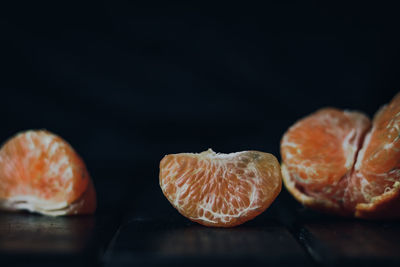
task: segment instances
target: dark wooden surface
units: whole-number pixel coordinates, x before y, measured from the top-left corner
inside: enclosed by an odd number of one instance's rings
[[[249,264],[267,266],[285,266],[289,264],[296,264],[296,266],[307,266],[312,264],[312,260],[308,256],[306,252],[284,224],[277,217],[278,202],[267,212],[242,226],[229,229],[205,227],[190,221],[180,215],[162,195],[161,190],[149,192],[144,192],[140,199],[153,198],[159,201],[151,203],[158,209],[138,203],[131,207],[131,212],[126,215],[120,228],[104,257],[105,266],[129,266],[136,265],[151,266],[169,264],[173,265],[202,266],[226,265],[237,266]],[[156,196],[161,194],[161,198]]]
[[[103,179],[95,183],[98,199],[98,209],[95,215],[76,216],[64,217],[50,217],[26,213],[28,212],[14,213],[0,212],[0,266],[102,266],[101,258],[105,251],[111,239],[120,225],[122,212],[121,199],[124,195],[125,190],[116,184]],[[111,174],[104,170],[101,175],[106,176]]]
[[[301,224],[300,230],[298,233],[298,237],[316,262],[322,265],[329,266],[352,266],[356,265],[365,266],[400,266],[400,247],[399,243],[400,233],[400,224],[397,222],[372,222],[336,219],[329,221],[322,220],[314,221],[307,221]]]
[[[96,228],[100,227],[101,219],[91,216],[85,216],[69,218],[51,218],[38,215],[27,214],[23,213],[19,214],[14,214],[0,213],[0,257],[3,263],[11,265],[19,265],[23,266],[32,263],[51,265],[59,262],[63,266],[67,266],[72,264],[82,266],[95,263],[95,247],[92,241],[95,236]]]
[[[54,218],[24,213],[0,213],[0,258],[1,266],[84,266],[155,266],[163,265],[180,266],[239,266],[243,265],[264,266],[400,266],[400,222],[375,222],[326,216],[303,208],[284,191],[267,211],[253,220],[241,226],[229,229],[210,228],[201,226],[186,219],[173,209],[161,192],[155,187],[134,196],[122,210],[116,206],[100,209],[96,216],[85,216],[62,218]]]

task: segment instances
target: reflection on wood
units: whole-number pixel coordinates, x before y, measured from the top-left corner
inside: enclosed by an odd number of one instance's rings
[[[364,221],[349,219],[332,218],[329,220],[307,220],[301,224],[299,232],[299,238],[308,250],[313,258],[319,263],[328,266],[335,266],[339,265],[346,266],[352,266],[355,264],[361,264],[364,266],[397,266],[400,261],[400,248],[398,238],[400,235],[400,224],[397,222],[380,222]]]
[[[50,217],[32,214],[22,213],[0,213],[0,253],[44,253],[48,254],[55,253],[59,254],[70,253],[76,253],[80,252],[87,246],[93,232],[95,224],[95,218],[91,216],[57,217]]]
[[[166,220],[149,221],[133,220],[121,228],[105,257],[105,261],[109,266],[129,264],[157,264],[161,263],[186,264],[192,266],[207,266],[222,262],[226,265],[244,264],[249,262],[269,266],[292,264],[299,266],[311,264],[302,248],[284,226],[273,221],[243,225],[235,228],[213,228],[201,226],[193,223],[184,223],[186,219],[176,221]]]

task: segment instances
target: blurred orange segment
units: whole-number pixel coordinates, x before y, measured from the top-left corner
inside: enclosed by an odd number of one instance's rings
[[[89,174],[83,161],[70,145],[61,138],[47,131],[41,130],[37,131],[28,131],[18,134],[3,145],[0,151],[0,208],[10,210],[26,210],[54,216],[61,215],[81,213],[93,213],[96,207],[96,201],[95,192]]]
[[[375,116],[372,129],[366,138],[364,146],[360,153],[359,161],[357,167],[368,181],[380,181],[379,177],[385,174],[394,173],[395,168],[399,172],[398,168],[400,167],[400,92],[394,98],[389,105],[383,106],[379,112]]]
[[[371,127],[368,118],[361,113],[344,111],[330,108],[323,109],[299,121],[286,132],[282,139],[281,146],[283,177],[286,187],[298,200],[307,206],[324,211],[367,218],[400,217],[398,211],[390,211],[390,207],[400,206],[392,201],[399,201],[400,187],[400,94],[397,94],[389,105],[383,107],[375,116]]]
[[[198,154],[184,153],[165,156],[160,163],[160,185],[164,194],[174,207],[183,215],[191,220],[207,226],[229,227],[241,224],[255,217],[267,209],[279,193],[281,189],[281,175],[279,163],[273,155],[266,153],[254,151],[249,151],[227,154],[218,154],[210,150]]]

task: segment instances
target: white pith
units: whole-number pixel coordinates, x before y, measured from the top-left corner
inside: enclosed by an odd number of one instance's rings
[[[220,153],[214,152],[210,147],[208,150],[198,153],[180,153],[184,155],[195,156],[199,157],[201,159],[229,159],[236,156],[237,155],[242,153],[244,152],[225,153]]]
[[[62,202],[54,202],[46,200],[41,199],[34,196],[22,195],[18,195],[11,197],[7,199],[0,199],[0,208],[4,210],[14,211],[23,210],[50,216],[61,216],[77,212],[77,208],[83,206],[85,202],[84,195],[72,203]]]

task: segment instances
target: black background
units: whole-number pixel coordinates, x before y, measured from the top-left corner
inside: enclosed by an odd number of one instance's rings
[[[225,5],[163,4],[159,3],[137,4],[129,2],[99,1],[93,4],[16,3],[1,8],[0,81],[0,137],[1,143],[20,130],[45,128],[60,135],[72,144],[85,160],[99,192],[100,211],[106,199],[123,203],[128,202],[128,197],[145,190],[158,190],[158,164],[164,154],[184,152],[200,152],[209,148],[225,153],[251,149],[269,152],[279,157],[279,142],[284,131],[298,119],[324,106],[361,110],[371,116],[398,91],[400,80],[398,15],[394,6],[371,4],[331,5],[318,2],[256,5],[251,4]]]

